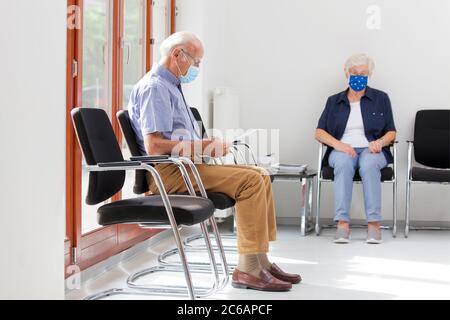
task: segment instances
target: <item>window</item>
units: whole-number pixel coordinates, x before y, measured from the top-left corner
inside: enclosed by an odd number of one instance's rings
[[[116,116],[117,110],[126,109],[132,88],[151,66],[155,43],[152,39],[154,29],[159,29],[154,25],[162,23],[166,33],[159,33],[161,38],[167,36],[175,29],[174,22],[175,0],[68,0],[68,15],[76,15],[76,28],[68,28],[67,61],[67,167],[66,200],[67,204],[66,221],[67,228],[65,243],[66,266],[76,264],[82,270],[139,242],[155,234],[157,230],[143,230],[134,225],[102,227],[97,224],[96,217],[97,206],[87,206],[84,201],[87,192],[88,174],[84,168],[85,164],[75,136],[69,112],[76,107],[102,108],[108,113],[125,158],[130,156],[128,149],[122,138]],[[114,201],[135,196],[132,191],[135,175],[129,171],[122,193],[107,201]],[[159,16],[157,20],[152,19],[153,8],[157,6],[164,8],[164,16]]]

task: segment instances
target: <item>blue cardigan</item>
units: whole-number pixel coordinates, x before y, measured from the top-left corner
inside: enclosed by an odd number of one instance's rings
[[[382,91],[367,87],[365,94],[361,99],[361,111],[363,120],[365,135],[369,142],[376,140],[382,137],[389,131],[396,131],[390,100],[387,94]],[[344,134],[350,113],[350,104],[347,95],[349,89],[334,95],[328,98],[325,108],[319,120],[317,128],[322,129],[340,141]],[[388,146],[382,149],[388,163],[393,163],[393,157]],[[323,160],[323,166],[328,166],[328,156],[334,148],[328,147]]]

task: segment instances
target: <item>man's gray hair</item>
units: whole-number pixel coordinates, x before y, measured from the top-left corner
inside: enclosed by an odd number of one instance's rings
[[[375,64],[372,58],[367,55],[363,53],[359,53],[361,54],[355,54],[348,58],[345,64],[345,70],[348,74],[350,68],[355,67],[353,66],[367,65],[369,70],[369,75],[371,76],[373,71],[375,67]]]
[[[191,44],[201,46],[201,42],[193,33],[186,31],[181,31],[171,35],[163,41],[160,47],[161,58],[163,59],[167,58],[171,54],[173,50],[179,47],[184,47],[188,44]]]

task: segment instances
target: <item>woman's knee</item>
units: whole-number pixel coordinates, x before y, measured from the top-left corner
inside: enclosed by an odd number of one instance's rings
[[[360,174],[362,174],[374,172],[379,172],[385,165],[386,167],[386,162],[383,154],[367,154],[362,157],[360,157],[359,166],[359,170]]]
[[[345,171],[348,172],[354,172],[355,168],[354,167],[354,161],[352,157],[351,156],[341,152],[335,154],[333,158],[330,159],[330,164],[334,169],[335,172]]]

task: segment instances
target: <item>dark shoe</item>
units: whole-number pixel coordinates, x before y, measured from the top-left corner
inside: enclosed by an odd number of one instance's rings
[[[287,273],[282,270],[274,263],[272,263],[272,265],[269,271],[273,276],[280,280],[294,284],[298,284],[302,279],[300,275]]]
[[[232,276],[232,286],[236,288],[251,289],[259,290],[264,291],[288,291],[292,288],[292,284],[287,282],[282,281],[278,279],[271,275],[268,271],[264,270],[260,271],[259,278],[246,273],[242,272],[237,269],[235,269]]]

